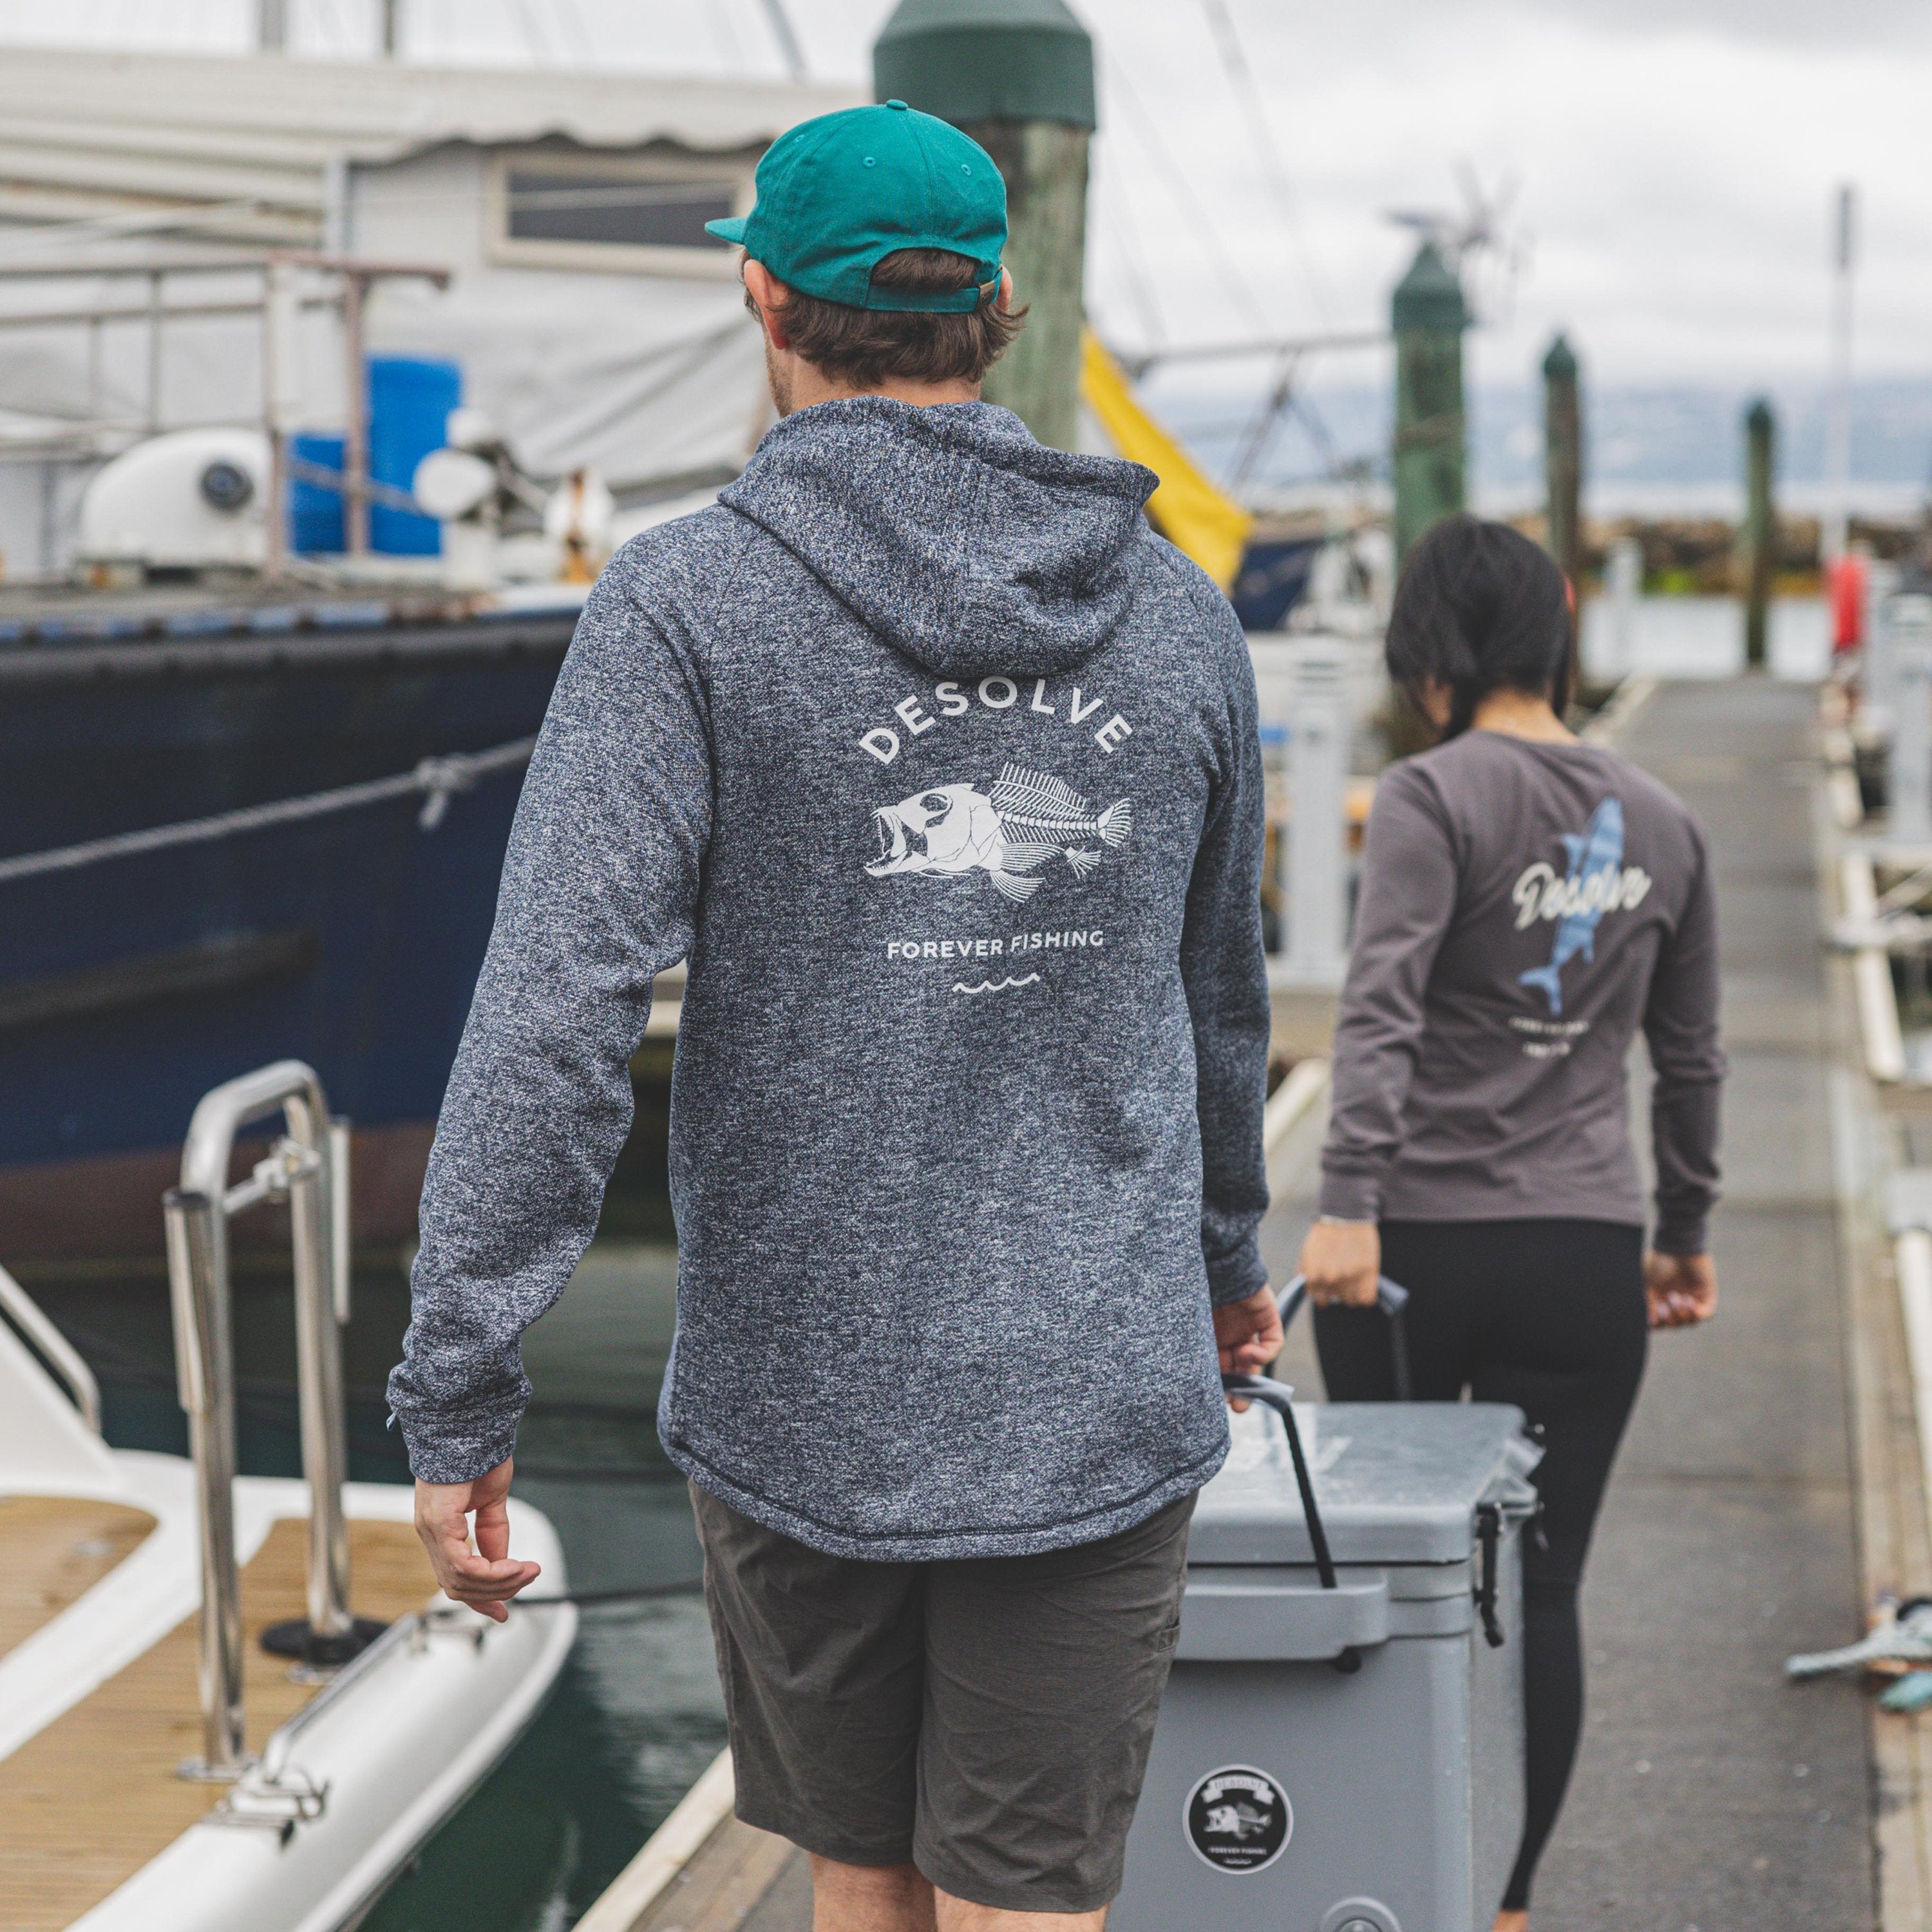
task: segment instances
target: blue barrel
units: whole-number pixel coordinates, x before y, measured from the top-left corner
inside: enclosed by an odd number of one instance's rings
[[[339,491],[320,483],[304,480],[298,474],[291,482],[289,493],[289,546],[294,553],[308,555],[340,554],[346,549],[344,506]],[[296,434],[290,446],[296,461],[340,474],[344,466],[345,446],[343,435],[309,432]]]
[[[447,416],[461,403],[462,380],[459,365],[448,361],[377,356],[368,359],[370,470],[373,480],[407,492],[422,458],[445,446]],[[375,502],[369,515],[371,548],[391,554],[434,555],[440,553],[440,528],[434,520]]]

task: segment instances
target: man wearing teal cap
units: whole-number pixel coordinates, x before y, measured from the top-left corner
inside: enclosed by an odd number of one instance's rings
[[[389,1390],[418,1479],[418,1523],[446,1591],[494,1615],[535,1574],[509,1555],[505,1503],[526,1381],[518,1338],[568,1282],[632,1118],[628,1062],[646,1029],[654,976],[685,960],[668,1158],[679,1237],[678,1326],[658,1404],[660,1438],[692,1484],[742,1816],[812,1854],[817,1932],[1096,1932],[1114,1897],[1176,1636],[1192,1499],[1228,1450],[1219,1371],[1259,1368],[1280,1339],[1256,1237],[1267,1202],[1261,1126],[1270,1020],[1258,919],[1263,788],[1252,670],[1227,602],[1142,515],[1156,478],[1136,464],[1044,448],[979,386],[1014,334],[1003,183],[988,154],[949,125],[892,101],[805,123],[765,155],[751,213],[713,230],[740,244],[780,419],[716,506],[646,532],[615,556],[589,598],[529,771],[506,860],[496,927],[447,1095],[424,1196],[410,1330]]]

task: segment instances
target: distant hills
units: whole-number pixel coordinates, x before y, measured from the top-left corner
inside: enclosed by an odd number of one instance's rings
[[[1755,394],[1768,394],[1778,414],[1780,492],[1792,509],[1815,508],[1822,480],[1826,430],[1824,386],[1816,382],[1729,386],[1688,384],[1600,387],[1586,393],[1586,464],[1593,511],[1726,514],[1736,505],[1742,465],[1742,412]],[[1852,459],[1855,502],[1871,514],[1913,515],[1932,487],[1932,378],[1860,382],[1853,391]],[[1305,410],[1280,425],[1251,481],[1267,488],[1316,483],[1340,464],[1360,464],[1385,482],[1391,401],[1385,386],[1363,385],[1311,389]],[[1543,486],[1540,390],[1525,385],[1479,386],[1470,398],[1472,487],[1480,505],[1501,508],[1535,500]],[[1150,406],[1224,477],[1245,443],[1262,398],[1237,390],[1166,393],[1157,386],[1148,392]]]

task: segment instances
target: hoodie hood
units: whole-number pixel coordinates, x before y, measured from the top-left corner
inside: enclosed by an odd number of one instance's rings
[[[1014,413],[982,402],[923,406],[869,395],[819,404],[782,420],[766,435],[741,476],[720,494],[720,502],[766,531],[866,624],[938,676],[1052,675],[1079,664],[1106,644],[1127,612],[1137,574],[1132,554],[1145,526],[1140,511],[1159,482],[1154,472],[1130,461],[1066,453],[1038,443]]]

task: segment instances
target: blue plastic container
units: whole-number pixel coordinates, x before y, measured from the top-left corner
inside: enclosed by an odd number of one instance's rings
[[[340,554],[346,548],[343,500],[338,490],[297,477],[291,482],[289,493],[289,545],[294,553],[308,555]],[[302,432],[292,438],[292,452],[296,460],[340,474],[344,464],[345,439],[340,434]]]
[[[445,446],[448,414],[462,402],[461,369],[451,361],[377,356],[368,360],[370,472],[374,481],[406,491],[411,488],[416,468],[424,456]],[[440,530],[436,520],[376,502],[370,508],[370,535],[372,549],[390,554],[431,555],[440,554]]]

